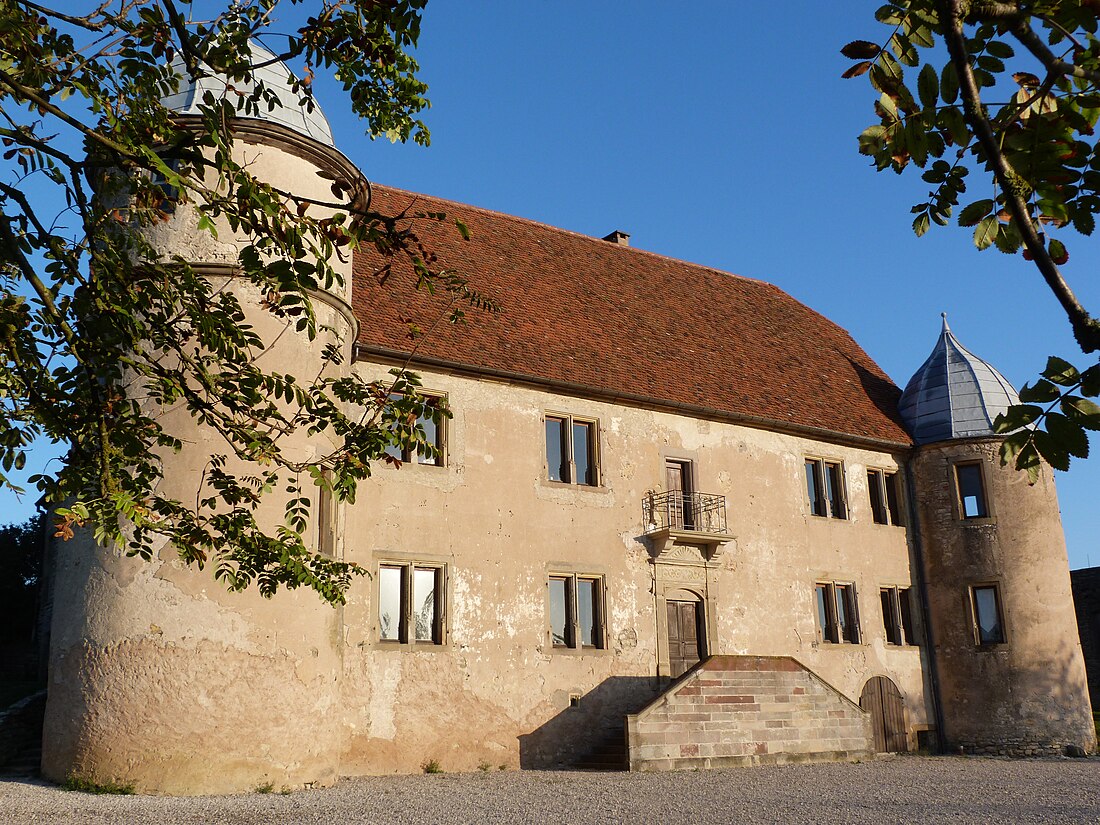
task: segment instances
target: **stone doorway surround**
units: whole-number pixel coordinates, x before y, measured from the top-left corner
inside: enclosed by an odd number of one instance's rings
[[[657,640],[657,675],[661,678],[673,678],[673,669],[670,663],[669,648],[668,602],[697,602],[700,616],[699,631],[700,652],[703,658],[718,652],[716,605],[719,591],[719,564],[709,557],[713,555],[705,545],[675,543],[670,546],[660,547],[656,556],[652,558]]]

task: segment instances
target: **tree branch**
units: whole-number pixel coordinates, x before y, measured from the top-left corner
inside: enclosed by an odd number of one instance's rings
[[[979,88],[972,71],[963,33],[963,19],[960,0],[936,0],[946,43],[959,80],[959,86],[964,104],[964,114],[987,157],[987,161],[1004,196],[1006,207],[1039,271],[1068,316],[1077,342],[1085,353],[1100,351],[1100,322],[1090,316],[1078,300],[1052,260],[1031,219],[1025,198],[1021,191],[1022,179],[1010,166],[1002,153],[980,98]]]

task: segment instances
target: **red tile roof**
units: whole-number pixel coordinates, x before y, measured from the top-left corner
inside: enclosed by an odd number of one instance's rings
[[[373,207],[384,213],[442,211],[467,223],[472,239],[464,242],[453,225],[417,219],[416,232],[438,257],[437,264],[465,275],[472,287],[495,298],[502,310],[495,315],[468,308],[464,326],[441,322],[419,342],[414,363],[441,365],[542,383],[570,385],[565,394],[590,395],[744,422],[751,425],[907,445],[912,443],[897,414],[898,389],[844,330],[772,285],[507,215],[375,185]],[[443,300],[415,291],[410,268],[397,269],[381,287],[378,282],[380,257],[373,251],[356,253],[353,306],[360,323],[360,357],[410,352],[417,343],[409,336],[408,320],[428,331],[440,316]]]

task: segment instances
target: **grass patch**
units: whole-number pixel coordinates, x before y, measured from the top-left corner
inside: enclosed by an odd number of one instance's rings
[[[444,771],[440,763],[434,758],[423,763],[421,767],[425,774],[442,774]]]
[[[487,761],[483,761],[479,763],[478,768],[482,772],[489,772],[492,766]]]
[[[70,776],[62,786],[64,790],[101,795],[105,794],[114,795],[131,795],[135,793],[134,785],[130,784],[122,785],[114,782],[98,783],[91,780],[76,776]]]
[[[263,784],[259,785],[255,788],[255,792],[259,794],[269,794],[273,792],[275,788],[274,783],[268,782]]]

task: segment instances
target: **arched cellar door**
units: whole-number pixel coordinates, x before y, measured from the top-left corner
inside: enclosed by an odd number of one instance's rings
[[[908,741],[905,723],[904,704],[901,694],[896,685],[889,678],[878,676],[868,680],[862,691],[859,704],[871,717],[876,752],[908,752]]]

